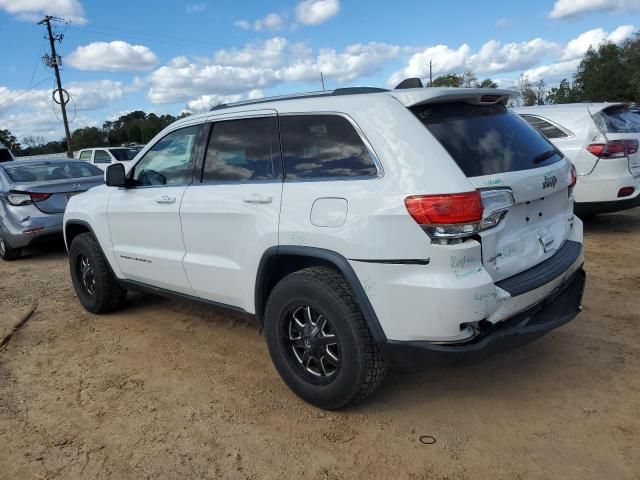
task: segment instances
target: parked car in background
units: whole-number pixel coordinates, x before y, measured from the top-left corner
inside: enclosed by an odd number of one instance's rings
[[[133,159],[140,150],[139,148],[119,147],[105,147],[101,148],[90,148],[80,150],[77,154],[77,159],[93,164],[104,171],[109,164],[119,162],[127,162]]]
[[[1,145],[0,146],[0,163],[12,161],[16,160],[15,159],[10,149],[5,146]]]
[[[505,106],[515,92],[495,89],[417,88],[390,91],[372,88],[348,88],[311,94],[258,100],[216,107],[210,112],[179,120],[160,133],[126,169],[121,163],[107,167],[106,184],[71,200],[65,213],[65,234],[72,280],[81,305],[93,313],[106,313],[124,305],[127,289],[143,289],[197,300],[254,315],[264,328],[271,359],[284,380],[298,396],[322,408],[336,409],[357,403],[376,389],[389,365],[431,364],[443,358],[479,357],[535,339],[577,316],[584,286],[581,221],[573,215],[574,168],[558,149]]]
[[[618,211],[640,206],[640,115],[636,108],[623,103],[581,103],[572,104],[547,105],[516,108],[514,110],[544,135],[572,161],[577,169],[578,179],[574,194],[576,202],[576,214],[583,215]]]
[[[103,172],[95,166],[75,160],[26,160],[0,164],[0,259],[13,260],[20,256],[22,248],[61,235],[63,215],[68,199],[97,185],[103,183]]]

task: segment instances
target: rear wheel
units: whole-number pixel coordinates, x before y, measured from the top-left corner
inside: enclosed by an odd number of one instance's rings
[[[384,377],[386,370],[382,356],[373,339],[351,290],[344,279],[337,271],[324,267],[312,267],[290,274],[277,284],[270,296],[265,311],[265,332],[271,357],[279,373],[290,388],[305,401],[324,409],[337,409],[358,403],[374,391]]]
[[[0,236],[0,258],[7,261],[11,261],[17,259],[21,256],[21,248],[13,248],[8,244],[4,238]]]
[[[69,254],[70,271],[74,287],[81,304],[89,311],[97,314],[111,312],[121,307],[125,303],[127,291],[118,285],[115,277],[111,272],[99,246],[93,236],[89,233],[84,233],[75,237],[72,242]]]

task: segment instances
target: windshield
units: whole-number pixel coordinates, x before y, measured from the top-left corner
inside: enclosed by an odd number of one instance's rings
[[[120,148],[116,149],[109,149],[109,152],[114,156],[116,160],[121,161],[129,161],[133,159],[139,150],[131,148]]]
[[[548,140],[525,121],[502,104],[484,105],[474,105],[458,102],[414,106],[410,109],[442,145],[468,177],[482,176],[505,172],[520,171],[549,165],[561,161],[562,155]]]
[[[103,171],[96,167],[87,163],[77,161],[75,162],[61,162],[26,165],[19,165],[19,161],[14,165],[3,167],[11,180],[16,183],[24,183],[44,181],[70,179],[90,177],[103,175]]]

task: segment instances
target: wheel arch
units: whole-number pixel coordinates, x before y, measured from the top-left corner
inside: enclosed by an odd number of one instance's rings
[[[313,266],[327,266],[340,272],[353,292],[371,333],[376,342],[386,342],[386,337],[375,312],[355,272],[345,257],[334,251],[313,247],[290,245],[283,245],[266,249],[260,261],[257,272],[255,288],[255,314],[260,324],[264,325],[264,310],[271,291],[279,281],[287,275],[296,271]]]

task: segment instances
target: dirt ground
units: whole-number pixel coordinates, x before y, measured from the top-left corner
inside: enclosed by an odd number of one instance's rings
[[[575,321],[524,348],[464,368],[429,368],[416,372],[391,372],[378,392],[356,408],[334,413],[323,412],[302,402],[287,389],[270,362],[264,339],[257,329],[241,319],[220,314],[201,306],[134,293],[126,310],[107,316],[94,316],[84,311],[77,301],[69,279],[65,252],[61,246],[40,250],[17,262],[0,262],[0,317],[6,323],[37,303],[35,313],[0,352],[0,479],[209,479],[271,479],[294,478],[325,479],[383,478],[404,479],[640,479],[640,209],[622,214],[605,215],[585,223],[588,282],[582,314]],[[418,437],[431,434],[437,443],[423,446]]]

